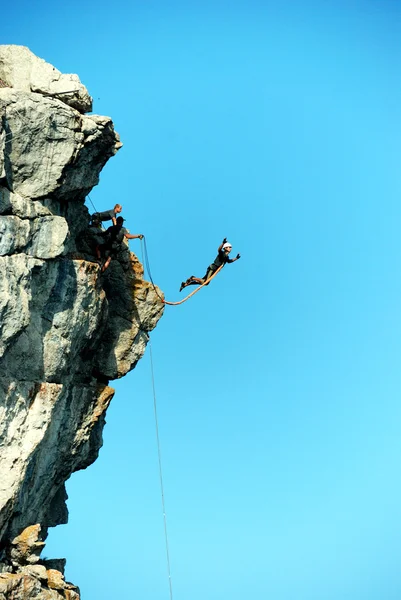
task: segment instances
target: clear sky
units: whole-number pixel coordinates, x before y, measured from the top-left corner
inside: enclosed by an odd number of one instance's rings
[[[77,73],[94,98],[94,112],[111,116],[125,146],[106,166],[90,198],[101,211],[120,201],[130,232],[146,234],[153,277],[169,300],[178,300],[180,281],[193,274],[202,276],[225,235],[242,257],[185,305],[167,308],[152,337],[173,591],[175,600],[399,600],[401,596],[401,352],[400,279],[401,3],[388,0],[255,1],[96,1],[59,3],[21,0],[3,7],[2,43],[22,44],[64,72]],[[161,600],[169,596],[159,481],[149,354],[148,350],[136,370],[115,384],[117,392],[109,411],[99,461],[68,481],[70,522],[51,532],[45,554],[68,557],[66,578],[80,585],[84,600],[130,599]],[[139,241],[132,240],[131,249],[139,252]]]

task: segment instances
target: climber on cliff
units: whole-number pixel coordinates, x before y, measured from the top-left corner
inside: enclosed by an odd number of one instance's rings
[[[91,225],[100,229],[102,222],[111,220],[114,226],[118,223],[116,223],[117,214],[122,212],[122,205],[116,204],[113,209],[108,210],[101,212],[97,212],[92,215],[91,220]]]
[[[109,227],[106,231],[101,234],[104,238],[104,242],[96,247],[96,254],[99,261],[103,258],[106,259],[101,268],[101,272],[104,272],[108,267],[113,256],[114,259],[120,249],[124,238],[129,239],[143,239],[143,234],[130,234],[125,227],[123,227],[124,220],[122,216],[116,218],[116,224]]]
[[[201,285],[208,281],[219,268],[227,263],[232,263],[240,258],[239,252],[234,259],[229,259],[229,254],[232,249],[232,247],[225,237],[218,249],[218,254],[216,258],[213,263],[211,263],[207,269],[205,276],[203,278],[199,278],[192,276],[185,281],[182,282],[180,288],[180,292],[186,287],[190,285]]]

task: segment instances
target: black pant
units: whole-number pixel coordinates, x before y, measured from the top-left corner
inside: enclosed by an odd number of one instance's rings
[[[206,273],[204,277],[202,278],[204,282],[205,282],[212,277],[215,272],[216,272],[217,268],[216,268],[211,265],[208,268]]]

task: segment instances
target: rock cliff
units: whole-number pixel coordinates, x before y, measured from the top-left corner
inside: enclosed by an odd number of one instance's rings
[[[65,482],[73,472],[87,467],[96,459],[101,443],[106,410],[115,392],[107,383],[133,369],[145,350],[149,331],[154,328],[164,307],[151,285],[143,279],[142,266],[126,245],[103,275],[94,254],[99,231],[90,227],[85,198],[98,181],[99,174],[107,160],[119,150],[121,143],[110,118],[87,113],[92,110],[92,99],[76,75],[65,75],[21,46],[0,46],[0,454],[0,599],[79,599],[79,589],[63,580],[63,561],[44,561],[39,558],[48,528],[67,521]]]

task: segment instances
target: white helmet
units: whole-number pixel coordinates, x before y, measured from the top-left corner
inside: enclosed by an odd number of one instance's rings
[[[225,251],[225,249],[231,250],[232,249],[232,245],[228,242],[227,242],[225,243],[224,243],[222,247]]]

